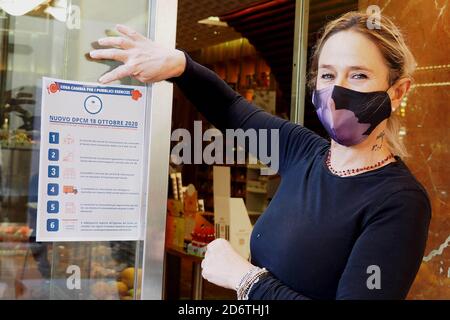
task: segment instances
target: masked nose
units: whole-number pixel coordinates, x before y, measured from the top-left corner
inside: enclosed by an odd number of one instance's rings
[[[336,112],[336,108],[334,100],[330,97],[327,102],[327,106],[328,106],[326,114],[330,124],[332,130],[338,128],[344,124],[345,124],[346,120],[345,116],[344,116],[343,112],[337,111]]]

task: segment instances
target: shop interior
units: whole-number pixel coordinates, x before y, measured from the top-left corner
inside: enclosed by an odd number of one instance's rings
[[[109,1],[110,10],[105,11],[103,1],[42,1],[22,7],[6,6],[0,10],[0,218],[0,299],[132,299],[140,295],[139,289],[134,290],[135,279],[140,273],[136,258],[140,248],[139,241],[61,242],[36,242],[36,231],[40,138],[42,77],[52,77],[82,81],[96,82],[99,75],[116,66],[113,62],[92,63],[84,55],[92,49],[93,40],[112,34],[113,21],[134,26],[141,33],[146,33],[148,0],[134,1],[135,6],[123,6],[121,0]],[[77,265],[81,278],[81,290],[68,290],[65,280],[69,265]],[[127,78],[121,84],[138,84],[135,80]]]
[[[177,47],[184,50],[196,61],[210,68],[242,96],[266,111],[285,119],[291,119],[292,84],[296,1],[213,1],[203,0],[194,2],[179,1],[177,28]],[[242,199],[246,207],[238,224],[228,221],[230,231],[224,235],[219,232],[220,209],[215,204],[214,178],[222,177],[214,174],[214,166],[206,164],[189,164],[177,165],[171,162],[171,174],[180,176],[183,186],[193,185],[196,199],[200,200],[203,220],[190,223],[189,213],[171,210],[180,197],[174,194],[178,180],[169,180],[169,197],[166,236],[165,299],[236,299],[234,291],[221,288],[201,279],[199,265],[201,258],[191,257],[195,255],[201,257],[203,253],[201,247],[215,237],[224,237],[232,242],[238,237],[243,247],[248,247],[249,232],[269,203],[279,184],[279,175],[261,175],[261,163],[253,164],[250,158],[252,154],[247,154],[246,164],[217,165],[229,171],[223,183],[231,185],[229,197]],[[313,43],[319,29],[326,21],[345,12],[357,9],[357,1],[310,1],[309,44]],[[172,131],[180,127],[194,133],[194,121],[202,121],[203,132],[211,127],[175,85],[172,122]],[[305,125],[320,134],[326,136],[314,113],[314,109],[308,95],[305,99]],[[202,222],[209,235],[197,241],[195,233],[201,231]],[[195,251],[188,247],[193,239],[199,248]],[[236,229],[241,229],[241,233],[236,233]],[[242,229],[248,229],[247,234]]]
[[[407,2],[383,0],[372,1],[360,0],[311,0],[308,4],[307,22],[306,69],[308,71],[311,52],[322,27],[328,22],[346,12],[354,10],[367,10],[373,4],[399,24],[417,61],[417,66],[412,87],[397,112],[402,121],[399,138],[404,139],[411,156],[403,159],[413,173],[424,185],[431,197],[433,214],[425,256],[416,279],[408,295],[407,299],[441,299],[449,296],[449,250],[445,251],[448,240],[448,173],[448,166],[444,166],[448,158],[448,117],[439,116],[447,101],[450,72],[448,61],[448,33],[446,25],[449,20],[449,11],[444,2],[436,1],[432,7],[428,1],[411,1]],[[251,102],[280,117],[296,121],[324,137],[328,137],[317,117],[309,91],[305,90],[304,101],[295,104],[296,85],[293,70],[296,52],[294,44],[302,38],[295,32],[295,1],[213,1],[203,0],[195,2],[196,10],[192,13],[192,2],[179,0],[179,9],[177,33],[177,46],[185,50],[197,61],[212,69],[233,88]],[[187,259],[185,253],[173,252],[166,254],[165,299],[206,299],[235,298],[235,293],[211,284],[206,281],[200,282],[196,265],[199,260]],[[230,197],[243,198],[250,223],[254,225],[268,204],[278,185],[277,177],[262,176],[248,165],[229,165],[230,179]],[[203,201],[200,209],[208,213],[218,209],[214,205],[214,180],[214,168],[206,165],[185,165],[180,168],[172,165],[173,172],[181,172],[183,183],[194,185],[197,192],[196,196]],[[203,128],[209,128],[208,124],[175,87],[172,129],[185,128],[192,130],[193,120],[203,119]],[[168,211],[166,248],[173,244],[174,217]],[[296,118],[298,104],[302,105],[303,117]],[[217,16],[222,23],[216,24],[217,18],[206,19]],[[174,198],[169,187],[169,200]],[[201,23],[204,19],[211,20],[208,24]]]

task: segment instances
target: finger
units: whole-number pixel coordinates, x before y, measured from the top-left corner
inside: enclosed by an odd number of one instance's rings
[[[202,273],[201,274],[204,279],[210,281],[211,274],[210,273],[210,272],[205,269],[202,269]]]
[[[211,242],[207,244],[207,250],[211,250],[217,243],[217,240],[219,239],[216,239]]]
[[[127,60],[128,56],[126,52],[124,50],[120,49],[110,48],[112,49],[104,49],[94,50],[90,52],[90,56],[95,59],[102,59],[113,60],[117,61],[124,62]]]
[[[109,46],[118,47],[124,49],[128,49],[134,47],[134,46],[133,42],[128,39],[124,37],[121,37],[117,36],[115,37],[107,37],[98,39],[97,43],[103,46]]]
[[[122,34],[127,36],[133,40],[138,41],[147,39],[147,38],[133,29],[127,26],[118,24],[116,27],[117,31],[118,31]]]
[[[123,78],[131,75],[131,71],[129,67],[126,65],[121,65],[115,69],[110,72],[103,75],[98,81],[103,84],[104,84]]]
[[[210,250],[214,248],[218,245],[220,245],[222,242],[227,241],[221,238],[217,238],[219,239],[216,239],[211,242],[207,245],[207,250]]]

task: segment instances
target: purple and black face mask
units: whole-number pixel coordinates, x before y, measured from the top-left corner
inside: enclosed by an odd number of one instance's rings
[[[389,96],[386,91],[366,92],[361,92],[334,85],[322,89],[313,91],[312,101],[316,109],[319,119],[332,139],[341,145],[350,146],[355,145],[366,139],[379,123],[388,118],[391,114],[391,101]]]

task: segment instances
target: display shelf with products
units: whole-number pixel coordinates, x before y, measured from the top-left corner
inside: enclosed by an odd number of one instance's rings
[[[238,39],[204,48],[194,54],[195,60],[212,70],[234,90],[250,102],[275,115],[277,114],[278,84],[272,72],[271,68],[258,51],[251,45],[247,39]],[[236,164],[236,153],[233,159],[223,159],[225,164],[215,163],[214,165],[230,166],[231,184],[231,197],[243,198],[248,210],[254,218],[253,222],[264,211],[270,198],[267,194],[267,181],[255,174],[260,173],[261,165],[254,165],[247,162],[243,164]],[[185,166],[183,173],[197,188],[199,196],[205,203],[205,210],[214,211],[212,165],[202,164],[196,164],[191,166]],[[191,116],[192,121],[202,119],[202,131],[213,128],[212,124],[206,121],[197,111],[196,117]],[[192,129],[191,124],[186,121],[178,120],[177,126]],[[183,106],[179,109],[184,110],[191,108],[195,110],[194,106]],[[230,146],[226,144],[223,155],[226,155],[225,149]],[[210,142],[204,142],[203,148]],[[225,138],[224,143],[230,143]],[[180,98],[179,103],[184,100]]]
[[[261,169],[266,167],[260,163],[256,164],[231,165],[224,164],[221,166],[230,166],[230,172],[231,196],[235,198],[243,198],[252,221],[255,222],[265,209],[270,201],[270,196],[268,193],[268,176],[261,175]],[[199,197],[205,199],[205,209],[208,211],[214,211],[213,194],[213,177],[212,179],[213,166],[199,165],[196,176],[198,187],[198,191]]]
[[[234,89],[250,102],[254,102],[268,112],[274,114],[276,113],[276,84],[275,79],[271,77],[270,68],[264,60],[254,51],[250,50],[245,50],[247,55],[238,60],[234,58],[233,59],[212,63],[208,66],[212,69]],[[261,168],[261,164],[249,164],[247,160],[247,164],[220,164],[231,167],[231,196],[244,199],[247,209],[252,217],[251,221],[254,222],[264,210],[268,203],[266,185],[267,179],[261,178],[258,174]],[[204,165],[198,165],[196,169],[196,178],[198,182],[199,190],[199,196],[205,199],[205,206],[206,210],[214,210],[212,183],[212,166]],[[213,55],[208,55],[208,60],[214,60]]]

